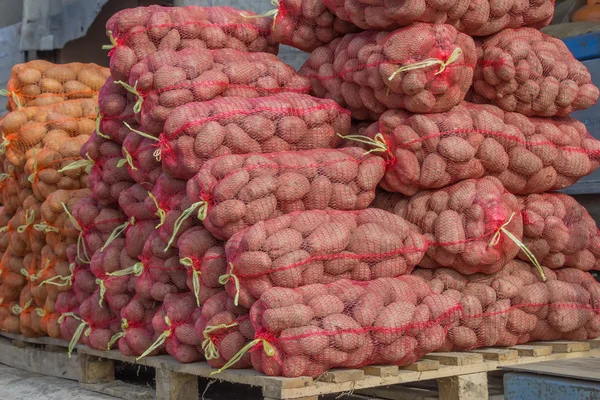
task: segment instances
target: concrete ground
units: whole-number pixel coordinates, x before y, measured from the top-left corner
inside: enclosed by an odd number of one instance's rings
[[[77,382],[69,380],[51,377],[32,373],[0,364],[0,400],[115,400],[114,397],[101,394],[80,389]]]

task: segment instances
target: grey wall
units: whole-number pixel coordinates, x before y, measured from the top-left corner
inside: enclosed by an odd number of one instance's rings
[[[14,25],[21,22],[23,13],[23,0],[0,0],[0,29],[12,25]]]

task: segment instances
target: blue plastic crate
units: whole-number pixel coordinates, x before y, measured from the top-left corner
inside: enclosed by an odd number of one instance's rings
[[[593,32],[591,33],[569,37],[562,39],[575,57],[577,59],[582,61],[591,59],[600,58],[600,32]]]
[[[600,399],[600,383],[598,382],[580,380],[557,377],[548,375],[523,373],[516,372],[504,374],[504,396],[505,400],[595,400]]]

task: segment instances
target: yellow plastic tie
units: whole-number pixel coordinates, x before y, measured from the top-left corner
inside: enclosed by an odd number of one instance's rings
[[[17,304],[14,305],[11,309],[11,310],[15,315],[19,315],[23,312],[31,307],[33,300],[34,299],[29,299],[24,305],[24,307],[22,308]]]
[[[26,210],[25,217],[25,224],[18,227],[17,230],[18,233],[23,233],[33,224],[35,217],[35,210]]]
[[[66,317],[71,317],[77,320],[82,321],[81,318],[76,315],[72,312],[69,312],[61,314],[57,321],[59,324],[63,324],[62,323]]]
[[[160,221],[160,223],[154,228],[157,229],[163,225],[166,219],[166,214],[165,210],[160,207],[156,198],[151,192],[148,192],[149,197],[152,199],[158,211],[154,214],[159,217]]]
[[[264,13],[259,15],[251,15],[244,13],[246,12],[241,12],[240,15],[244,18],[249,19],[266,18],[273,17],[273,23],[271,29],[273,30],[275,26],[276,18],[278,14],[279,10],[280,1],[278,0],[271,0],[271,3],[275,8]]]
[[[209,326],[203,331],[203,335],[205,339],[202,344],[202,348],[205,353],[206,360],[217,359],[220,357],[218,349],[211,339],[210,334],[216,331],[224,329],[229,329],[238,326],[237,322],[228,325],[224,324],[213,326]]]
[[[11,175],[7,173],[3,173],[1,174],[0,175],[0,183],[7,179],[11,177]]]
[[[507,229],[508,226],[517,213],[513,212],[510,217],[494,234],[489,242],[488,247],[493,247],[499,244],[500,239],[502,232],[519,247],[525,254],[538,271],[544,283],[547,279],[544,272],[542,267],[537,259],[533,253],[526,245]]]
[[[43,317],[47,315],[45,314],[47,314],[45,310],[41,308],[36,308],[35,310],[36,314],[40,317]]]
[[[104,50],[111,50],[116,47],[118,46],[118,42],[116,40],[113,35],[113,32],[109,30],[110,31],[107,31],[108,36],[111,43],[110,45],[103,45],[102,48]]]
[[[68,354],[69,358],[70,358],[72,353],[82,334],[85,328],[88,324],[87,322],[83,321],[82,321],[78,327],[76,329],[70,342],[69,341]]]
[[[143,103],[144,99],[137,89],[138,82],[136,81],[134,85],[135,86],[132,86],[122,81],[115,81],[114,84],[116,84],[120,85],[126,89],[128,91],[136,96],[137,96],[137,100],[133,107],[133,110],[135,114],[140,113]],[[128,124],[124,122],[126,125]]]
[[[255,339],[247,344],[220,369],[211,373],[211,375],[218,374],[234,365],[241,360],[245,353],[246,353],[252,348],[261,342],[264,350],[268,357],[273,357],[275,353],[274,349],[271,344],[264,339]]]
[[[138,361],[142,358],[145,357],[164,344],[164,343],[168,337],[172,336],[173,332],[172,329],[168,329],[168,330],[162,333],[161,334],[157,339],[143,354],[136,358],[136,361]],[[171,322],[168,316],[165,316],[165,320],[166,324],[170,327],[171,326]]]
[[[101,308],[103,308],[102,302],[103,304],[104,297],[106,293],[106,288],[104,280],[100,279],[101,278],[96,278],[95,283],[99,286],[100,292],[100,298],[98,303]]]
[[[133,266],[120,270],[110,273],[106,273],[106,275],[114,277],[120,277],[129,275],[133,275],[137,277],[141,276],[144,270],[144,266],[142,262],[138,262],[133,265]]]
[[[240,291],[240,283],[238,277],[233,273],[234,269],[234,266],[230,261],[229,266],[229,273],[220,276],[218,281],[221,285],[225,285],[230,281],[228,280],[233,279],[236,289],[236,293],[234,299],[234,306],[238,306],[239,297]]]
[[[122,224],[116,227],[111,234],[103,246],[100,250],[100,252],[102,252],[117,238],[130,226],[136,225],[135,224],[135,219],[132,215],[129,220]]]
[[[0,153],[3,154],[7,151],[6,150],[10,144],[10,141],[5,137],[3,133],[2,134],[2,142],[0,142]]]
[[[58,170],[57,172],[62,173],[66,171],[79,169],[80,168],[85,168],[86,173],[90,174],[92,168],[94,164],[94,162],[89,156],[89,154],[87,154],[87,159],[78,160],[73,162]]]
[[[164,251],[165,252],[168,250],[174,241],[176,236],[185,220],[190,217],[193,212],[198,208],[197,218],[202,221],[206,218],[208,205],[207,201],[201,201],[193,204],[185,210],[182,213],[177,219],[174,224],[173,233]]]
[[[0,233],[3,233],[8,231],[8,226],[3,226],[5,227],[0,227]]]
[[[119,168],[123,167],[126,163],[128,164],[131,169],[131,170],[136,171],[137,169],[133,163],[133,159],[131,155],[127,150],[124,146],[122,149],[126,157],[118,161],[117,166]]]
[[[37,231],[46,233],[53,232],[55,233],[59,233],[59,229],[55,227],[48,225],[44,222],[43,222],[39,224],[34,224],[34,229]]]
[[[27,178],[30,183],[33,183],[38,172],[37,167],[38,164],[37,153],[34,153],[33,156],[33,171]]]
[[[101,115],[99,107],[96,107],[95,109],[97,116],[97,117],[95,121],[95,130],[97,135],[105,139],[109,140],[111,139],[109,136],[102,133],[100,128],[102,119],[102,115]]]
[[[195,297],[197,302],[197,306],[200,307],[200,301],[199,297],[200,291],[200,282],[199,278],[202,273],[194,268],[193,267],[193,261],[190,257],[180,258],[180,264],[187,267],[191,267],[192,271],[192,275],[193,289]]]
[[[383,134],[379,133],[372,138],[362,135],[347,135],[345,136],[338,134],[341,138],[369,145],[375,147],[363,154],[366,155],[375,152],[387,152],[389,149],[385,141]]]
[[[142,131],[132,128],[127,122],[123,122],[126,127],[131,131],[145,138],[155,141],[159,141],[159,139],[148,134]]]
[[[69,211],[64,203],[61,204],[66,214],[68,215],[69,219],[75,228],[80,232],[78,237],[77,244],[77,258],[84,263],[89,264],[90,260],[83,238],[83,230],[82,228],[74,217]],[[83,259],[81,256],[82,252],[86,259]]]
[[[439,65],[439,69],[435,75],[443,73],[447,66],[452,63],[456,62],[463,52],[461,48],[457,47],[451,54],[447,60],[445,61],[436,58],[432,58],[426,59],[420,62],[415,63],[406,65],[401,67],[392,74],[387,80],[391,81],[399,74],[403,72],[419,69],[426,68],[434,66]]]
[[[107,345],[107,351],[110,351],[113,345],[121,338],[125,337],[126,335],[126,331],[129,327],[127,319],[123,318],[122,317],[121,324],[121,332],[119,332],[112,336]]]
[[[8,97],[11,97],[17,106],[18,111],[19,110],[23,108],[22,104],[19,97],[17,93],[11,91],[5,90],[7,89],[3,89],[1,90],[0,91],[0,95]]]

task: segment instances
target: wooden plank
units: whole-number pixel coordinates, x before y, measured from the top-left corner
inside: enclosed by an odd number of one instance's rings
[[[370,375],[374,376],[385,377],[397,376],[399,373],[399,368],[396,366],[390,366],[386,365],[382,366],[374,365],[372,366],[366,366],[362,368],[362,369],[366,375]]]
[[[79,386],[83,389],[104,394],[125,400],[154,400],[156,396],[155,390],[149,387],[127,383],[120,381],[115,381],[107,384],[90,384],[80,383]]]
[[[83,354],[78,354],[78,356],[80,371],[79,379],[81,383],[91,384],[108,383],[115,381],[115,374],[114,361],[106,359],[105,360],[101,360],[96,357]]]
[[[356,391],[353,394],[364,395],[374,397],[377,399],[398,400],[438,400],[439,397],[437,392],[430,390],[418,388],[411,388],[398,385],[393,385],[395,386],[381,387]]]
[[[160,369],[156,369],[156,400],[198,400],[198,377],[193,375],[186,374]]]
[[[62,347],[68,348],[69,344],[68,342],[62,339],[56,339],[48,337],[28,338],[18,334],[14,334],[6,332],[0,332],[0,336],[3,336],[14,340],[18,340],[29,343],[44,345],[54,345]]]
[[[547,345],[552,347],[554,353],[564,353],[579,352],[590,351],[591,347],[590,343],[586,342],[581,342],[559,341],[549,341],[547,342],[536,342],[530,343],[536,345]]]
[[[439,400],[469,400],[473,399],[482,400],[488,400],[488,388],[487,373],[483,372],[479,373],[443,378],[438,380]]]
[[[14,346],[10,343],[10,339],[0,337],[0,363],[34,373],[74,380],[79,380],[79,365],[76,357],[69,358],[66,353],[48,352],[40,348],[30,347],[19,348]]]
[[[437,360],[440,364],[447,365],[456,366],[469,365],[483,362],[483,356],[480,354],[472,353],[450,352],[442,352],[438,353],[431,353],[426,355],[425,358]]]
[[[438,360],[430,359],[423,359],[414,363],[400,368],[404,370],[416,371],[418,372],[438,370],[440,366],[440,362]]]
[[[588,343],[590,343],[592,349],[595,349],[600,348],[600,338],[596,338],[596,339],[589,340]]]
[[[482,349],[477,349],[470,351],[474,353],[481,354],[485,360],[505,361],[516,360],[519,355],[517,350],[504,349],[492,348],[486,348]]]
[[[552,354],[552,346],[544,345],[516,345],[509,348],[516,350],[521,357],[535,357],[546,356]]]
[[[338,383],[356,381],[363,379],[365,374],[362,369],[333,369],[326,372],[319,377],[319,381],[322,381],[332,383]]]

